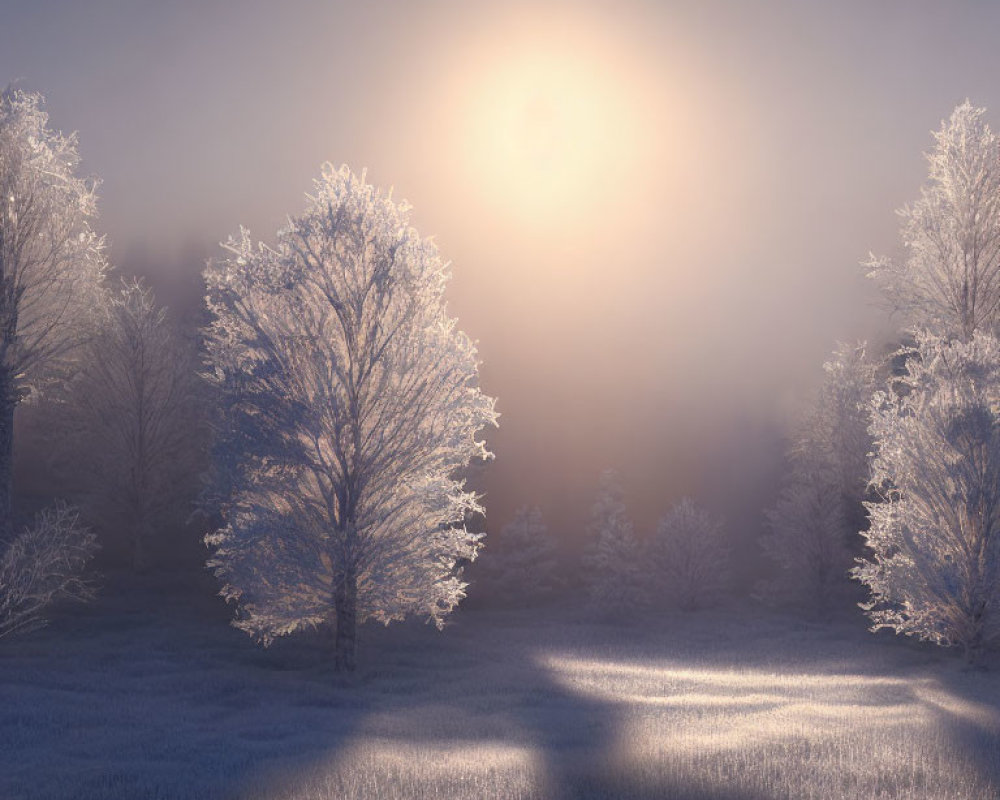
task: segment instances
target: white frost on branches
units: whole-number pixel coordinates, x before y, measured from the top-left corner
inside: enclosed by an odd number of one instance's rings
[[[985,109],[974,107],[968,101],[957,107],[935,135],[935,147],[929,155],[929,182],[923,187],[920,199],[899,212],[902,219],[902,236],[908,256],[901,262],[872,257],[867,266],[894,306],[905,314],[908,324],[945,336],[969,339],[976,329],[996,333],[1000,316],[1000,142],[985,120]]]
[[[45,625],[44,611],[52,604],[63,600],[88,601],[93,598],[93,589],[83,576],[84,569],[95,553],[96,543],[94,535],[80,523],[78,511],[63,504],[41,511],[33,524],[14,538],[0,558],[0,638],[36,629]]]
[[[97,211],[95,183],[75,176],[80,163],[75,135],[65,136],[49,129],[41,95],[7,89],[0,94],[0,369],[9,377],[18,398],[31,391],[90,331],[83,323],[96,306],[106,267],[102,240],[89,226]]]
[[[53,381],[58,382],[64,377],[63,367],[81,342],[90,335],[92,310],[97,307],[106,267],[102,241],[89,226],[96,213],[95,184],[75,176],[79,163],[76,138],[50,130],[41,95],[6,89],[0,93],[0,541],[14,537],[14,518],[12,505],[14,413],[19,402]]]
[[[465,515],[483,510],[457,476],[473,460],[491,457],[477,432],[496,423],[494,401],[479,390],[476,348],[445,311],[444,290],[450,274],[434,243],[409,226],[408,209],[350,172],[326,165],[305,210],[278,233],[275,247],[253,244],[246,230],[227,244],[228,256],[211,264],[206,273],[209,307],[215,319],[207,333],[209,359],[224,413],[217,430],[215,503],[226,525],[207,540],[216,549],[209,563],[224,583],[223,595],[239,604],[238,626],[264,641],[307,627],[329,624],[336,629],[336,667],[354,669],[355,624],[369,618],[386,622],[422,613],[439,624],[464,595],[465,585],[454,567],[459,560],[475,558],[479,536],[464,529]]]
[[[868,356],[866,342],[853,344],[838,343],[830,360],[823,364],[825,376],[820,391],[815,413],[810,420],[810,430],[802,432],[799,448],[823,451],[836,473],[836,479],[845,504],[845,515],[851,524],[857,525],[862,501],[868,484],[869,464],[872,442],[870,430],[871,414],[870,405],[879,383],[877,364]]]
[[[854,570],[855,576],[871,589],[871,601],[865,606],[875,629],[884,627],[943,645],[961,646],[971,660],[1000,637],[1000,381],[1000,344],[993,336],[976,332],[969,342],[951,341],[929,334],[920,335],[899,396],[877,395],[873,424],[877,453],[873,466],[873,484],[880,492],[881,502],[867,503],[872,522],[866,537],[873,555]]]

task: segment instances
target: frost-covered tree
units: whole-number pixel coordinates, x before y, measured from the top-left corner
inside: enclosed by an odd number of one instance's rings
[[[196,352],[180,340],[149,288],[139,281],[123,282],[118,291],[107,293],[100,308],[98,330],[81,351],[77,376],[59,396],[54,447],[64,461],[75,465],[86,463],[86,470],[72,469],[72,479],[89,521],[108,533],[123,535],[129,544],[132,567],[138,571],[150,565],[150,549],[167,534],[183,527],[199,489],[198,474],[202,471],[204,430],[199,403]]]
[[[820,452],[833,470],[843,502],[845,519],[852,528],[850,538],[864,525],[865,515],[862,503],[867,490],[872,439],[870,431],[871,413],[871,399],[879,387],[879,366],[868,356],[866,342],[853,344],[838,343],[830,360],[823,364],[824,377],[815,410],[808,423],[811,429],[800,433],[798,447],[800,451],[812,450]]]
[[[641,549],[635,536],[632,523],[627,516],[622,490],[617,474],[613,469],[602,473],[588,528],[591,543],[584,557],[583,564],[588,581],[589,604],[600,615],[607,618],[623,617],[641,607],[646,599],[641,560]]]
[[[996,333],[1000,319],[1000,142],[985,121],[985,109],[974,107],[967,101],[956,108],[948,121],[935,134],[935,148],[928,154],[929,179],[916,203],[901,210],[902,237],[908,253],[904,261],[873,257],[868,264],[871,276],[879,283],[894,306],[905,314],[908,324],[945,336],[968,340],[976,329]]]
[[[58,504],[41,512],[33,524],[14,537],[0,558],[0,637],[27,632],[46,625],[44,613],[51,604],[65,600],[85,602],[93,598],[93,586],[84,578],[84,570],[96,551],[96,538],[81,522],[77,510],[65,505]]]
[[[475,564],[476,574],[484,593],[498,602],[511,606],[531,606],[550,599],[558,587],[557,569],[558,565],[554,542],[548,531],[539,508],[521,507],[515,514],[513,519],[505,525],[497,536],[490,535]]]
[[[868,503],[871,525],[865,535],[873,556],[856,568],[853,574],[871,590],[871,601],[865,606],[875,629],[886,628],[944,645],[962,647],[970,661],[1000,638],[1000,344],[992,335],[976,332],[967,343],[927,334],[920,335],[899,395],[877,394],[872,428],[877,448],[871,476],[882,501]]]
[[[726,543],[722,521],[694,502],[691,498],[685,497],[661,518],[647,550],[650,587],[650,596],[664,601],[674,607],[686,610],[697,610],[717,604],[728,590],[730,549]]]
[[[90,330],[88,319],[102,283],[105,268],[101,240],[89,226],[96,213],[95,185],[76,176],[79,163],[76,138],[50,130],[41,95],[8,89],[0,93],[0,540],[13,534],[12,499],[13,424],[15,407],[27,396],[59,373],[59,368]]]
[[[474,493],[465,490],[459,474],[472,460],[490,457],[477,432],[496,423],[494,401],[479,390],[476,347],[447,314],[443,297],[449,273],[434,243],[409,226],[408,209],[348,171],[326,165],[304,212],[279,231],[275,247],[254,246],[246,230],[227,244],[228,255],[207,269],[208,303],[215,320],[207,331],[209,362],[224,414],[218,425],[214,462],[214,501],[226,526],[206,539],[216,549],[209,563],[224,584],[223,596],[239,604],[236,625],[264,642],[306,627],[329,626],[334,629],[336,668],[354,669],[357,623],[370,618],[387,623],[410,614],[422,614],[439,624],[465,594],[456,562],[475,557],[479,536],[464,528],[465,515],[482,511]]]
[[[829,612],[837,599],[843,599],[849,585],[847,580],[854,556],[845,535],[850,530],[857,537],[857,530],[850,525],[845,516],[838,470],[822,453],[805,451],[793,459],[793,464],[776,504],[767,514],[769,530],[761,539],[762,548],[780,571],[775,578],[762,584],[760,590],[766,598],[775,602],[789,602],[806,607],[814,614],[823,615]]]
[[[825,376],[815,404],[794,432],[788,455],[789,468],[776,504],[767,514],[769,530],[760,541],[765,552],[778,568],[778,575],[760,585],[760,593],[769,600],[809,607],[814,614],[824,615],[850,592],[849,572],[862,541],[858,534],[867,524],[864,502],[868,481],[868,458],[872,445],[869,429],[871,400],[877,386],[877,366],[866,357],[865,344],[849,345],[840,343],[824,367]]]

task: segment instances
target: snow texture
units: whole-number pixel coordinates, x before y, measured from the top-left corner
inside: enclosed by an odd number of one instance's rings
[[[70,607],[47,629],[6,641],[0,664],[1,797],[22,800],[327,800],[338,798],[494,800],[795,798],[799,800],[984,800],[1000,792],[1000,688],[993,673],[963,670],[942,652],[891,637],[870,635],[854,620],[812,626],[785,615],[740,609],[696,614],[659,613],[643,620],[641,637],[593,621],[579,608],[541,615],[533,610],[490,612],[464,609],[443,632],[418,624],[372,627],[354,677],[334,676],[323,639],[309,635],[282,640],[264,652],[226,626],[226,610],[205,592],[172,587],[145,576],[130,586],[110,585],[95,606]]]

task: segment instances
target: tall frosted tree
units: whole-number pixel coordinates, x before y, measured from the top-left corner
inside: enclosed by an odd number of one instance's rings
[[[726,543],[722,521],[695,503],[691,498],[685,497],[660,520],[648,550],[648,561],[651,596],[666,601],[669,605],[686,610],[696,610],[717,604],[728,590],[730,549]]]
[[[82,349],[78,374],[62,395],[61,409],[54,427],[56,451],[71,465],[87,464],[87,470],[69,469],[89,521],[110,534],[125,536],[134,570],[150,567],[151,555],[163,538],[183,527],[199,489],[197,477],[203,468],[203,441],[205,434],[200,407],[195,352],[180,340],[149,288],[139,281],[123,282],[116,292],[108,292],[100,308],[98,331]]]
[[[971,661],[1000,638],[1000,344],[992,335],[976,332],[968,342],[926,334],[919,336],[899,396],[877,395],[873,423],[877,452],[873,465],[873,482],[880,490],[880,502],[867,503],[872,523],[865,536],[873,555],[853,572],[872,592],[866,608],[875,629],[887,628],[942,645],[961,647]]]
[[[439,624],[465,594],[457,561],[475,558],[479,537],[464,528],[465,515],[483,510],[458,476],[471,461],[491,456],[477,434],[497,421],[493,400],[479,390],[476,348],[445,311],[444,292],[450,274],[434,243],[409,226],[408,209],[346,169],[325,166],[305,209],[278,233],[275,246],[253,245],[246,229],[226,245],[228,256],[211,263],[206,273],[209,307],[215,318],[207,332],[208,356],[224,415],[218,422],[213,500],[226,525],[206,540],[216,549],[209,563],[223,583],[223,595],[239,605],[235,625],[264,642],[306,627],[330,626],[334,631],[336,669],[355,669],[357,623],[369,618],[387,623],[416,613]]]
[[[873,257],[869,263],[870,273],[896,308],[904,313],[907,324],[945,336],[968,340],[976,330],[996,332],[1000,315],[1000,143],[985,120],[985,109],[974,107],[968,101],[957,107],[935,135],[935,146],[928,155],[929,179],[917,201],[901,210],[902,236],[908,255],[901,261]]]
[[[868,457],[873,444],[869,430],[871,399],[877,387],[877,367],[866,355],[865,344],[840,344],[824,367],[824,380],[815,403],[794,432],[788,455],[788,470],[775,506],[767,512],[769,530],[761,539],[762,548],[778,569],[774,578],[761,584],[761,593],[770,600],[795,604],[821,616],[826,614],[840,601],[846,601],[851,590],[848,575],[863,542],[858,533],[868,525],[864,503],[868,482]]]
[[[25,397],[61,375],[61,368],[91,330],[90,313],[97,305],[105,268],[101,240],[90,227],[96,212],[95,184],[78,176],[79,160],[76,135],[64,135],[50,128],[41,95],[9,89],[0,92],[0,539],[9,538],[13,532],[12,469],[15,408]]]
[[[496,601],[509,606],[530,606],[550,599],[557,589],[557,561],[554,542],[545,524],[539,507],[521,507],[515,514],[514,518],[503,527],[498,536],[491,535],[475,566],[484,592]]]
[[[583,562],[588,582],[589,603],[598,615],[611,619],[623,617],[641,607],[646,599],[641,550],[631,522],[627,515],[621,486],[616,471],[607,469],[601,476],[596,498],[592,507],[588,531],[591,541]]]

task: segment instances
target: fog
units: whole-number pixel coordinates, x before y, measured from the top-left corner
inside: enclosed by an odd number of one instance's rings
[[[450,309],[480,346],[483,389],[497,397],[502,426],[489,440],[498,457],[482,477],[491,530],[523,503],[540,504],[563,543],[579,542],[600,469],[617,466],[640,533],[684,493],[721,512],[750,542],[773,495],[783,433],[821,378],[821,365],[838,340],[886,341],[894,332],[860,266],[869,252],[898,253],[896,209],[918,196],[932,131],[963,98],[996,110],[998,9],[979,3],[848,2],[388,3],[6,2],[0,36],[0,75],[46,95],[53,126],[78,131],[85,171],[102,178],[100,229],[108,235],[110,260],[124,272],[145,275],[178,316],[196,314],[203,263],[241,223],[267,241],[290,213],[297,213],[323,161],[348,164],[413,204],[413,224],[436,241],[453,266]]]

